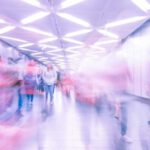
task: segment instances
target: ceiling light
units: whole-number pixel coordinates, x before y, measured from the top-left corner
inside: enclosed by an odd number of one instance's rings
[[[5,27],[1,29],[0,30],[0,34],[3,34],[8,32],[14,29],[16,27],[12,26],[9,26]]]
[[[77,4],[82,2],[83,1],[85,0],[64,0],[66,1],[62,2],[61,7],[63,9],[69,7],[70,7]]]
[[[23,24],[27,24],[38,20],[50,14],[49,12],[40,12],[36,13],[28,17],[21,20],[22,25]]]
[[[25,48],[19,48],[19,50],[24,51],[35,52],[37,51]]]
[[[148,12],[150,9],[150,4],[145,0],[132,0],[132,2],[136,5],[142,10],[145,12]]]
[[[28,42],[26,41],[21,39],[10,37],[4,36],[0,36],[1,38],[5,39],[12,40],[20,42]]]
[[[43,43],[50,42],[58,39],[55,37],[53,38],[47,38],[39,41],[38,43]]]
[[[44,49],[47,48],[51,48],[58,49],[58,47],[50,45],[42,44],[39,45],[39,46]]]
[[[45,52],[50,55],[51,55],[52,58],[62,58],[63,56],[56,53],[49,52]]]
[[[2,19],[0,19],[0,23],[6,23],[6,21]]]
[[[20,47],[28,47],[33,45],[33,43],[28,43],[24,44],[18,46]]]
[[[52,49],[54,50],[49,50],[45,52],[48,53],[50,54],[51,53],[59,52],[63,52],[59,49]]]
[[[25,30],[26,30],[37,33],[48,36],[53,36],[51,33],[42,31],[38,29],[30,27],[21,27]]]
[[[59,56],[55,55],[51,55],[49,56],[52,60],[63,59],[65,57],[59,55],[57,55]]]
[[[22,0],[22,1],[34,6],[39,7],[41,7],[41,5],[39,1],[37,0]]]
[[[83,20],[78,18],[66,13],[57,13],[57,15],[66,19],[70,21],[83,26],[84,27],[91,27],[89,23]]]
[[[38,52],[30,54],[33,56],[40,55],[43,53],[41,52]]]
[[[37,58],[37,59],[42,57],[44,57],[39,54],[33,53],[31,54],[29,55],[31,55]]]
[[[84,29],[86,30],[82,30],[69,33],[66,34],[65,37],[71,37],[80,35],[85,34],[93,30],[89,29]]]
[[[111,32],[101,29],[99,30],[98,31],[98,32],[106,36],[117,39],[119,38],[119,36]]]
[[[69,47],[65,50],[72,50],[82,48],[85,46],[83,45],[79,46]]]
[[[83,42],[78,41],[68,38],[63,38],[63,40],[69,42],[77,44],[83,44]]]
[[[99,45],[103,45],[107,44],[114,43],[118,42],[120,40],[109,40],[105,41],[97,42],[93,45],[95,46]]]
[[[117,21],[110,23],[106,24],[105,27],[108,28],[109,28],[121,25],[132,23],[143,20],[147,18],[146,16],[136,16],[138,17],[134,17],[130,18]]]

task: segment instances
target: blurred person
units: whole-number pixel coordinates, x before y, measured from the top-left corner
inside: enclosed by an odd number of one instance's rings
[[[61,75],[60,82],[61,90],[66,96],[67,97],[69,98],[70,97],[70,93],[73,88],[73,80],[70,74],[66,72],[65,72]]]
[[[43,94],[44,90],[44,83],[42,75],[42,73],[37,74],[37,78],[36,76],[37,81],[36,79],[37,85],[37,89],[40,95]]]
[[[26,94],[27,98],[29,103],[32,104],[33,102],[33,100],[36,88],[36,72],[37,74],[36,69],[36,65],[34,61],[30,61],[27,66],[27,69],[25,75],[23,77],[23,82],[24,94]]]
[[[46,70],[43,74],[43,78],[45,91],[46,101],[47,103],[48,99],[48,94],[50,97],[50,103],[53,104],[53,98],[54,90],[57,78],[57,74],[52,65],[50,64],[49,63]]]
[[[121,135],[123,139],[127,142],[132,142],[132,140],[131,138],[127,136],[128,124],[128,112],[127,110],[129,103],[128,99],[126,97],[128,93],[128,84],[131,83],[132,79],[131,78],[131,74],[129,70],[128,66],[126,62],[123,58],[119,58],[115,56],[117,55],[111,55],[111,56],[106,64],[107,64],[107,69],[102,71],[100,77],[102,81],[104,81],[107,94],[110,99],[110,101],[114,104],[115,110],[115,118],[117,118],[119,120],[121,128]]]
[[[0,101],[0,112],[1,114],[5,112],[9,109],[11,112],[13,108],[12,107],[13,102],[14,104],[14,99],[17,92],[17,88],[16,86],[18,81],[17,78],[17,67],[13,66],[13,67],[10,65],[6,63],[1,59],[0,60],[0,96],[1,94]]]

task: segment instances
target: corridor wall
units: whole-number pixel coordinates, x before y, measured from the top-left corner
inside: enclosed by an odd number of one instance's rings
[[[121,56],[123,56],[126,60],[128,64],[131,73],[132,79],[131,83],[132,82],[129,87],[129,91],[134,94],[140,96],[148,98],[150,98],[150,41],[149,43],[150,35],[150,22],[147,22],[136,32],[133,34],[126,40],[121,49],[119,52]]]

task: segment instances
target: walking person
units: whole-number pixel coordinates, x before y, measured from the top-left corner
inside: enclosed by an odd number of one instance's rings
[[[47,69],[43,74],[44,86],[46,99],[46,103],[48,100],[48,96],[50,96],[50,103],[53,104],[53,96],[56,82],[57,78],[57,74],[55,70],[54,70],[52,65],[50,63],[47,67]]]

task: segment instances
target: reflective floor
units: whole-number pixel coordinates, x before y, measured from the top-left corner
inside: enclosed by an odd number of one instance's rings
[[[54,96],[54,103],[46,105],[43,103],[44,99],[43,96],[36,96],[32,105],[27,103],[24,104],[24,108],[22,111],[22,115],[18,115],[15,111],[16,101],[12,106],[2,117],[1,115],[0,134],[1,139],[0,144],[0,149],[2,148],[6,150],[150,150],[150,125],[147,123],[150,119],[150,106],[140,101],[135,100],[135,98],[130,96],[124,98],[128,100],[127,115],[128,120],[127,123],[127,135],[131,140],[126,140],[121,136],[120,129],[120,120],[116,119],[112,108],[111,110],[105,102],[100,109],[98,109],[92,106],[79,103],[75,101],[73,94],[72,93],[71,98],[64,97],[61,92],[57,90]]]

